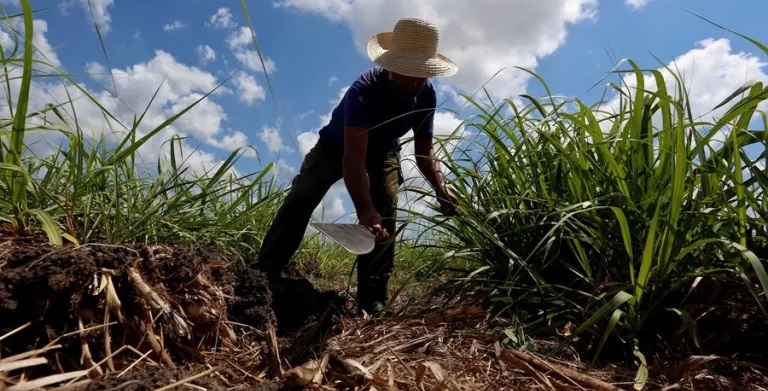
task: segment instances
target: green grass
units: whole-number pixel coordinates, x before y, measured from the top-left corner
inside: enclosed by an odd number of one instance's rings
[[[763,147],[768,133],[768,118],[758,109],[766,104],[768,88],[760,83],[745,85],[720,105],[728,109],[713,122],[693,118],[685,87],[672,69],[665,73],[643,69],[630,61],[630,69],[614,71],[635,81],[633,86],[611,84],[620,99],[617,106],[527,95],[499,102],[464,96],[474,114],[464,117],[464,125],[479,135],[463,143],[458,151],[445,151],[443,165],[461,202],[461,215],[450,218],[412,212],[406,224],[420,234],[399,242],[393,288],[398,293],[411,288],[456,299],[481,292],[499,313],[516,319],[519,326],[506,332],[507,339],[521,346],[530,335],[550,335],[569,321],[578,325],[564,345],[588,333],[596,336],[595,359],[604,346],[618,347],[638,365],[637,383],[646,381],[648,355],[689,346],[705,351],[685,293],[703,277],[735,282],[765,318],[768,281],[763,259],[768,252],[765,156],[750,157],[746,148]],[[93,139],[78,121],[73,100],[29,108],[30,83],[37,78],[55,79],[101,108],[105,120],[120,122],[69,76],[33,56],[31,5],[22,0],[23,14],[6,16],[3,23],[22,18],[24,30],[16,34],[17,46],[1,51],[9,118],[0,118],[0,222],[21,235],[42,231],[56,245],[94,241],[121,242],[214,241],[241,260],[252,259],[284,193],[270,174],[274,164],[241,176],[232,169],[244,150],[234,151],[219,168],[205,173],[194,173],[183,160],[182,139],[164,140],[170,150],[169,157],[150,164],[140,160],[139,150],[208,95],[153,128],[140,131],[143,113],[114,136]],[[316,262],[323,285],[347,286],[355,257],[318,236],[308,236],[295,259],[309,268]],[[41,132],[61,134],[64,140],[50,156],[34,156],[24,137]],[[671,314],[688,330],[681,340],[662,340],[655,332],[655,323]],[[426,197],[430,192],[411,187],[407,192]],[[721,132],[726,135],[724,145],[711,142]],[[647,88],[650,80],[662,88]],[[767,54],[768,48],[750,41]],[[533,74],[548,92],[546,82]]]
[[[760,83],[745,85],[716,107],[729,108],[712,123],[693,118],[684,86],[672,68],[665,73],[641,68],[629,60],[630,69],[615,72],[634,80],[634,87],[612,84],[612,89],[620,98],[619,107],[610,108],[603,102],[588,104],[578,99],[556,99],[550,94],[542,98],[528,96],[496,102],[463,96],[480,114],[467,118],[463,124],[480,135],[444,160],[463,208],[461,216],[449,219],[433,215],[421,217],[425,231],[442,236],[436,246],[447,250],[447,256],[431,263],[425,276],[435,276],[450,270],[452,276],[438,289],[454,295],[480,291],[489,296],[497,310],[518,319],[527,333],[548,333],[572,320],[578,326],[565,344],[589,330],[600,334],[595,353],[612,338],[638,360],[637,383],[644,383],[647,377],[646,353],[685,345],[702,346],[683,296],[701,276],[737,282],[766,315],[768,280],[764,262],[755,253],[766,254],[766,174],[762,156],[748,157],[747,146],[763,148],[768,129],[767,117],[757,108],[766,104],[768,88]],[[677,314],[692,340],[663,340],[655,333],[661,319],[668,313]],[[726,134],[724,145],[711,142],[720,131]],[[546,91],[550,91],[544,80],[534,75]],[[652,79],[659,88],[646,88]]]
[[[139,150],[215,90],[150,129],[143,127],[145,111],[134,118],[131,124],[123,124],[86,90],[52,64],[32,58],[35,51],[31,43],[33,14],[28,1],[21,1],[24,14],[8,16],[2,21],[10,31],[13,18],[24,18],[24,30],[12,36],[25,48],[20,55],[17,48],[4,48],[2,60],[7,102],[13,118],[2,118],[1,142],[0,220],[20,235],[43,229],[52,244],[104,241],[112,243],[135,242],[184,242],[213,241],[245,260],[252,259],[284,193],[271,175],[274,162],[253,173],[237,174],[234,165],[249,146],[235,150],[216,168],[205,172],[193,171],[185,160],[180,137],[163,140],[171,152],[154,162],[142,162]],[[82,95],[101,110],[104,117],[121,128],[97,139],[88,136],[91,132],[79,123],[73,99],[36,108],[28,108],[30,84],[37,78],[56,79],[67,89],[67,95]],[[25,135],[33,133],[54,133],[64,136],[51,155],[36,156],[25,142]],[[12,89],[18,84],[18,92]]]

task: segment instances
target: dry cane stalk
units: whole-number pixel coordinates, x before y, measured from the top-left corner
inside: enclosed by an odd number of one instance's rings
[[[80,371],[72,372],[48,376],[33,380],[28,382],[18,383],[6,389],[6,391],[29,391],[42,389],[43,387],[54,384],[60,383],[67,380],[87,375],[90,370],[84,370]]]
[[[32,324],[31,322],[27,322],[27,323],[21,326],[20,326],[13,330],[1,336],[0,337],[0,341],[1,341],[26,328]]]
[[[268,363],[272,369],[278,377],[282,377],[284,373],[282,368],[277,339],[274,327],[270,324],[268,324],[267,350],[268,356]]]
[[[49,363],[47,359],[43,357],[39,357],[37,358],[32,358],[13,361],[4,362],[0,362],[0,373],[13,371],[13,370],[35,366],[44,364]]]
[[[114,372],[115,368],[113,360],[111,357],[111,340],[109,330],[109,308],[105,308],[104,315],[104,341],[105,353],[108,358],[107,362],[107,366],[109,370]]]
[[[134,327],[140,335],[145,335],[147,338],[147,340],[155,353],[159,356],[162,363],[171,368],[175,368],[176,367],[170,357],[167,353],[163,348],[159,338],[154,332],[151,327],[148,327],[146,323],[140,320],[136,320]]]
[[[559,377],[567,381],[573,379],[601,391],[622,391],[622,389],[606,382],[571,370],[564,367],[557,368],[557,371],[551,371],[550,367],[544,363],[538,358],[532,355],[522,353],[511,349],[507,349],[502,352],[502,357],[508,360],[519,360],[527,363],[541,371],[545,371],[554,376]]]
[[[136,290],[142,294],[152,309],[161,313],[161,314],[170,318],[171,329],[176,335],[184,337],[192,334],[187,323],[179,314],[174,311],[168,303],[156,292],[147,284],[135,268],[131,267],[127,271],[129,279]]]
[[[83,324],[82,317],[78,316],[78,328],[80,329],[81,351],[81,364],[85,364],[86,367],[92,370],[95,370],[99,375],[103,375],[103,371],[100,366],[96,365],[92,357],[89,346],[86,340],[85,335],[86,330]]]

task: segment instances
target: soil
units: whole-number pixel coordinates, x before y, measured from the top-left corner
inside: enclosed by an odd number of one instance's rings
[[[0,337],[0,358],[43,348],[52,344],[63,345],[48,357],[51,365],[36,368],[35,376],[84,369],[80,361],[83,344],[87,344],[93,361],[99,363],[120,347],[127,344],[143,352],[155,350],[150,359],[167,364],[201,361],[200,351],[223,345],[235,346],[244,341],[232,331],[236,327],[245,326],[262,332],[273,326],[289,363],[304,362],[333,326],[334,313],[348,311],[349,301],[335,291],[321,292],[302,276],[287,276],[277,284],[269,284],[263,273],[222,259],[222,252],[213,244],[203,246],[126,244],[118,245],[89,244],[81,246],[53,247],[44,242],[43,238],[20,240],[0,237]],[[182,375],[176,368],[153,371],[153,377],[124,389],[143,389]],[[116,355],[112,359],[116,366],[129,365],[136,355]],[[308,325],[316,325],[311,339],[299,329]],[[105,322],[111,322],[108,335],[103,332]],[[300,340],[302,345],[290,346]]]
[[[43,238],[3,238],[0,230],[0,363],[9,357],[58,344],[60,348],[35,354],[48,359],[46,364],[24,369],[24,377],[28,379],[89,368],[96,362],[101,369],[110,369],[107,375],[93,372],[87,389],[148,390],[170,385],[218,365],[228,365],[228,375],[203,376],[188,383],[205,389],[284,390],[270,352],[276,347],[282,371],[299,366],[329,353],[329,339],[339,336],[360,345],[347,352],[370,365],[377,361],[368,351],[374,346],[381,352],[399,348],[396,358],[400,361],[416,341],[423,343],[425,351],[415,351],[410,371],[417,371],[426,353],[439,351],[440,331],[428,331],[417,317],[383,326],[368,337],[355,329],[366,330],[367,321],[360,321],[353,316],[351,299],[336,291],[321,291],[312,284],[302,270],[294,268],[279,281],[268,282],[264,274],[246,266],[232,263],[215,243],[204,245],[171,244],[159,245],[134,244],[108,245],[93,243],[80,246],[52,247]],[[766,340],[758,314],[735,306],[732,296],[719,295],[705,303],[718,308],[710,312],[730,310],[730,323],[703,323],[706,332],[718,327],[741,328],[730,333],[731,341],[719,341],[721,346],[738,341],[746,350],[748,337]],[[743,359],[755,362],[757,357],[731,356],[731,360],[707,364],[714,371],[694,378],[699,386],[718,389],[726,380],[746,384],[768,379],[764,370],[744,365]],[[146,360],[132,370],[117,376],[147,352]],[[478,343],[466,341],[466,348],[445,351],[475,351]],[[382,338],[399,338],[384,346],[376,346]],[[411,321],[416,322],[395,333],[396,328]],[[667,319],[678,334],[680,324]],[[404,338],[417,330],[426,334]],[[0,373],[0,390],[7,374]],[[275,330],[275,341],[271,340],[269,330]],[[128,345],[134,350],[117,351]],[[445,361],[445,368],[451,368],[451,362]],[[434,334],[435,341],[424,339]],[[694,374],[701,368],[691,367]],[[486,349],[497,351],[497,345]],[[454,360],[446,353],[445,360]]]
[[[156,368],[156,369],[128,372],[124,375],[119,377],[115,374],[111,374],[92,381],[86,386],[85,391],[108,390],[135,391],[149,391],[176,383],[188,378],[193,375],[192,371],[186,371],[178,369],[162,368]],[[230,388],[210,376],[199,379],[194,379],[184,384],[201,387],[207,390],[223,390],[225,389],[239,391],[280,391],[284,388],[281,383],[266,381],[252,385],[244,385]],[[190,389],[189,385],[185,389]]]

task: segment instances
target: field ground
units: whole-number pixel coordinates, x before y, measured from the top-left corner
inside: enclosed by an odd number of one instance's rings
[[[211,389],[265,390],[296,389],[522,390],[575,389],[600,390],[632,389],[635,369],[609,364],[589,369],[576,350],[569,349],[549,358],[500,345],[500,337],[511,324],[502,318],[490,318],[481,303],[429,312],[417,306],[407,306],[407,311],[378,319],[353,316],[354,305],[337,292],[315,290],[308,284],[296,284],[291,292],[271,293],[261,274],[231,267],[214,246],[130,245],[123,246],[95,244],[52,248],[43,237],[24,238],[12,237],[5,232],[0,257],[0,318],[15,320],[3,323],[0,366],[0,389],[15,390],[119,390]],[[758,365],[716,356],[693,356],[681,362],[652,367],[647,389],[686,390],[740,389],[761,390],[768,381],[768,373]],[[550,349],[562,341],[562,331],[533,341],[528,350]],[[306,282],[301,275],[292,275],[294,280]]]

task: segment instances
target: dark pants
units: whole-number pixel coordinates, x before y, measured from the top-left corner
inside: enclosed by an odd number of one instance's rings
[[[270,228],[265,237],[256,262],[258,268],[266,272],[271,276],[278,276],[287,265],[300,245],[312,214],[332,185],[343,178],[342,160],[343,156],[343,146],[324,145],[318,142],[306,156],[298,174],[292,181],[292,185]],[[374,301],[385,303],[387,299],[387,287],[394,260],[394,236],[397,205],[397,193],[403,181],[398,154],[393,152],[374,154],[369,152],[366,165],[369,177],[371,197],[375,207],[382,218],[382,226],[390,235],[390,239],[385,243],[377,244],[372,252],[357,256],[358,298],[359,306],[366,310]]]

